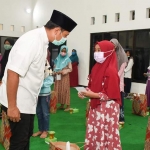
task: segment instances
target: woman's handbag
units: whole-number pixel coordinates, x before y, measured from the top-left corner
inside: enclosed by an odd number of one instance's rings
[[[137,115],[144,116],[148,115],[147,114],[147,96],[143,94],[134,94],[133,98],[132,107],[132,112]]]

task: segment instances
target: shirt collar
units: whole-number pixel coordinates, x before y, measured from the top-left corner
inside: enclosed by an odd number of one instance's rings
[[[42,35],[43,38],[44,44],[48,45],[49,43],[49,42],[46,31],[44,26],[42,27],[41,28],[42,33],[41,31]]]

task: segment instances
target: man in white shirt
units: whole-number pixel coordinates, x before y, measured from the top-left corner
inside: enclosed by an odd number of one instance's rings
[[[37,98],[44,78],[44,70],[45,62],[47,54],[48,43],[51,42],[56,45],[62,45],[66,40],[66,38],[69,34],[75,27],[77,24],[70,18],[64,14],[56,10],[54,10],[50,19],[44,27],[33,30],[28,32],[23,35],[17,40],[10,53],[8,61],[2,81],[2,84],[0,88],[0,102],[2,105],[2,110],[7,113],[9,120],[12,135],[10,139],[10,145],[9,150],[29,150],[29,144],[30,136],[32,135],[33,131],[34,114],[36,113]]]

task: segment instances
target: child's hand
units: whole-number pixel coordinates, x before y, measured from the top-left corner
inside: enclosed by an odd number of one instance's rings
[[[63,73],[61,72],[63,71],[61,71],[57,72],[58,75]]]
[[[86,98],[84,96],[84,94],[83,96],[81,92],[78,92],[78,97],[82,99]]]
[[[82,94],[82,95],[86,97],[93,98],[99,98],[99,94],[97,93],[95,93],[89,90],[89,91],[84,92],[86,91],[80,93]]]

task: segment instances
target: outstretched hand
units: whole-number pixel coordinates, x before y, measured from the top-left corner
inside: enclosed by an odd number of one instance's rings
[[[86,91],[80,92],[79,91],[78,96],[83,99],[84,98],[86,97],[91,98],[99,98],[99,94],[97,93],[95,93],[90,90]]]

